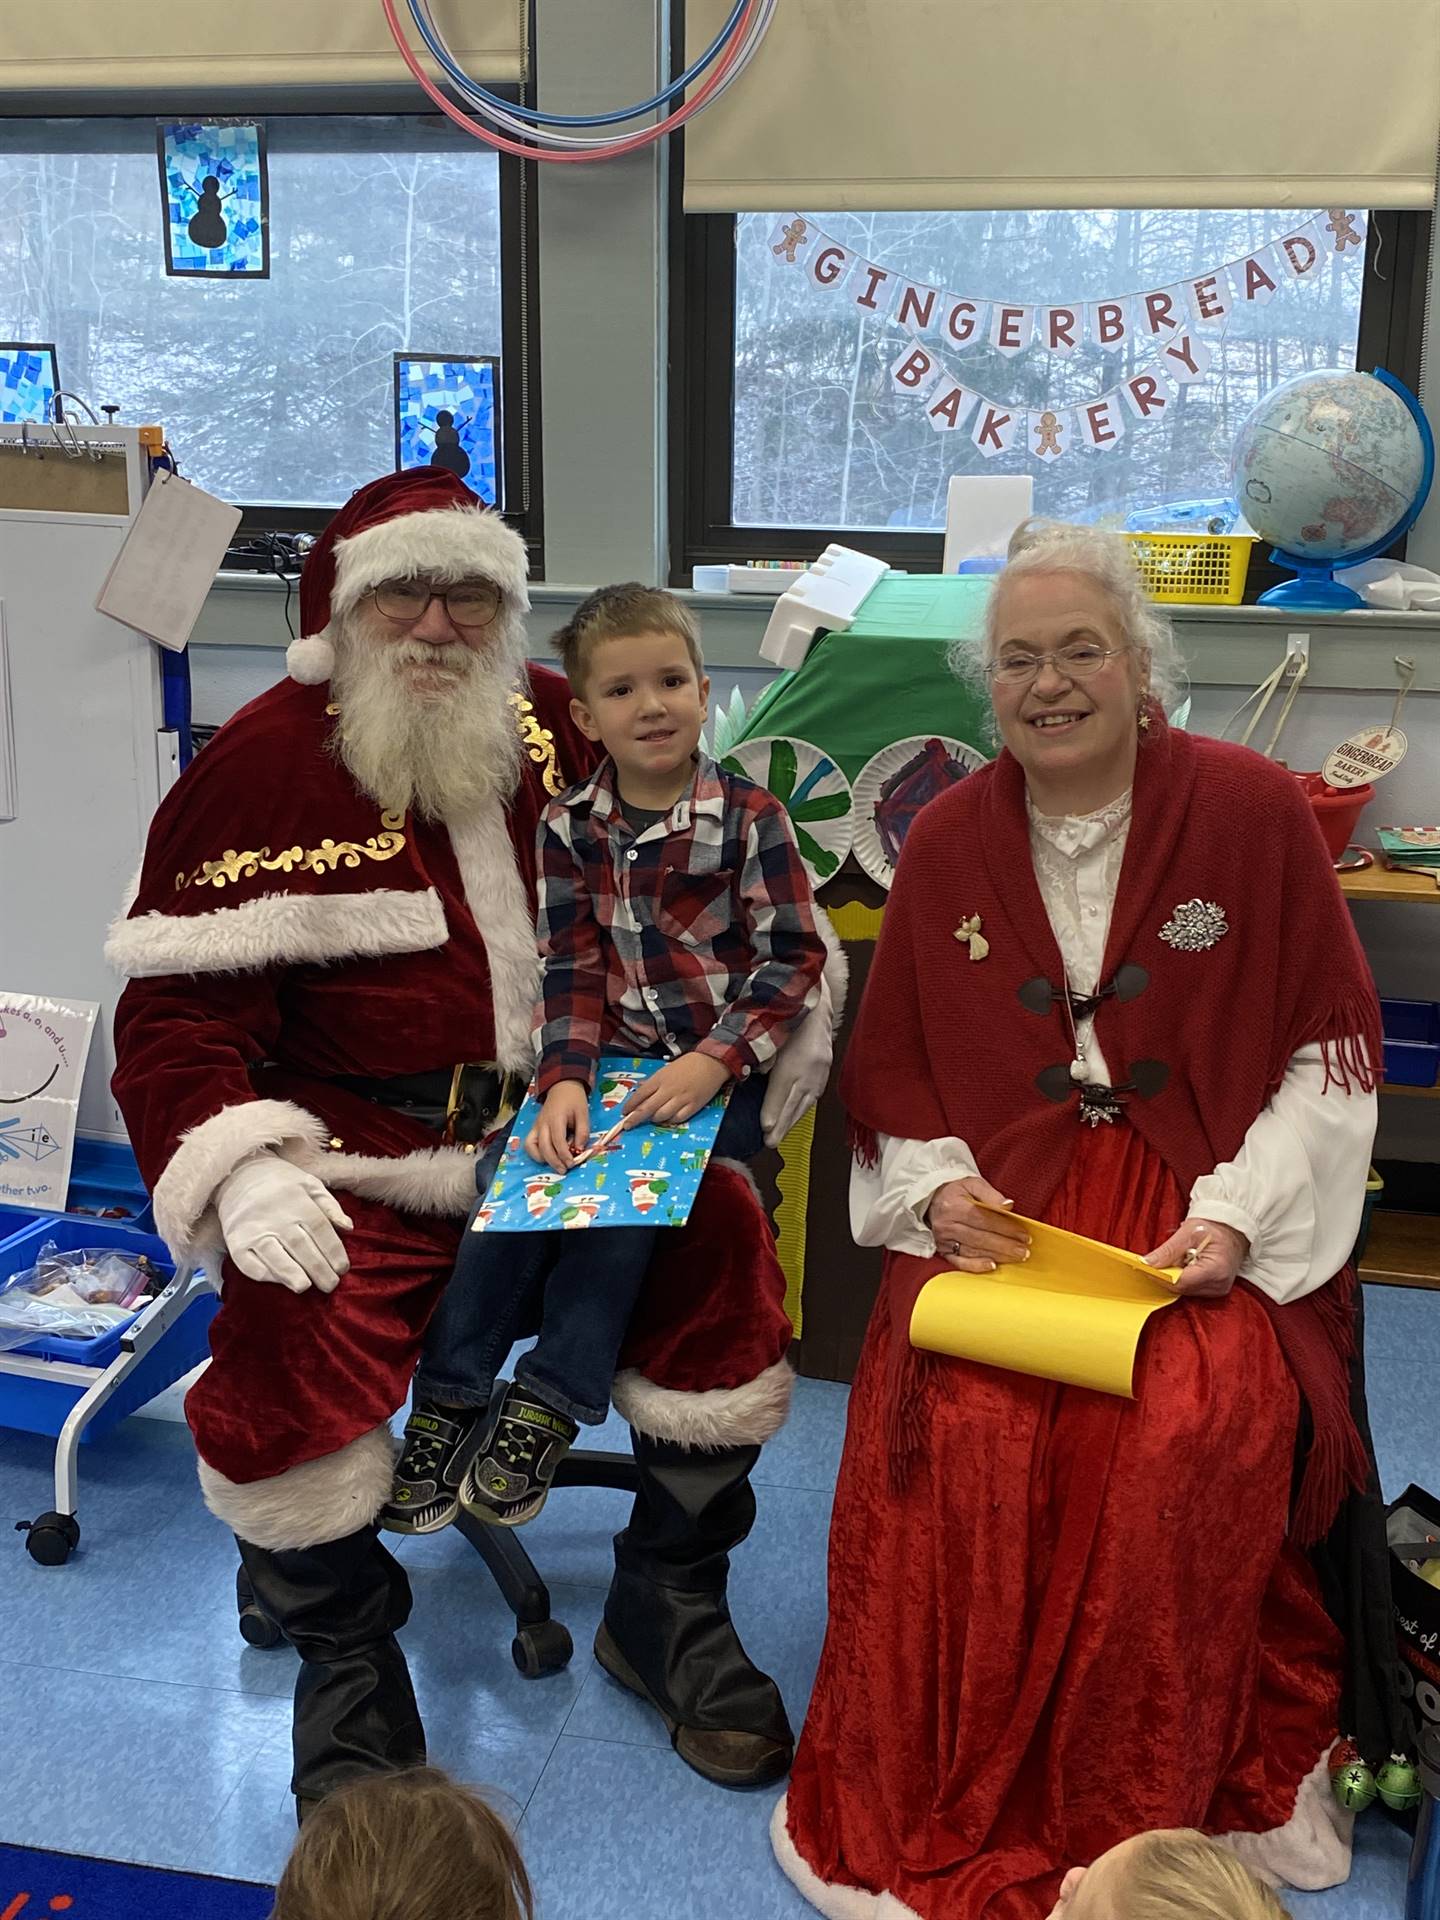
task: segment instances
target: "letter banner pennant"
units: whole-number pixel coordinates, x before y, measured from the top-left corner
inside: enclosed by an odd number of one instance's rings
[[[866,259],[800,213],[778,217],[768,236],[768,258],[777,267],[798,267],[819,290],[845,287],[847,300],[867,318],[895,324],[909,338],[887,367],[890,390],[920,403],[937,434],[964,430],[987,460],[1015,450],[1045,462],[1074,449],[1106,452],[1120,443],[1129,427],[1162,415],[1185,387],[1209,374],[1228,323],[1239,309],[1268,304],[1286,284],[1321,283],[1320,267],[1329,256],[1364,260],[1368,227],[1365,211],[1332,207],[1313,214],[1293,230],[1205,271],[1161,287],[1087,300],[1035,302],[958,294]],[[981,347],[1010,359],[1034,350],[1066,358],[1087,344],[1106,354],[1143,349],[1144,365],[1095,399],[1054,407],[996,400],[957,380],[944,361]]]
[[[946,302],[943,315],[943,331],[945,346],[963,352],[984,341],[989,328],[989,304],[962,297],[945,296]]]
[[[845,286],[853,303],[868,316],[892,320],[914,335],[931,334],[948,351],[962,352],[982,343],[1009,357],[1035,346],[1065,357],[1085,341],[1105,352],[1116,352],[1140,339],[1148,343],[1188,326],[1222,326],[1235,305],[1266,304],[1284,279],[1309,280],[1326,254],[1364,256],[1368,217],[1363,210],[1333,208],[1314,214],[1298,228],[1250,252],[1180,282],[1089,300],[1040,304],[1028,299],[983,299],[911,279],[898,271],[864,258],[824,232],[811,217],[796,213],[779,218],[769,234],[769,253],[777,264],[800,266],[818,288]]]
[[[936,384],[928,396],[926,411],[932,429],[936,431],[954,431],[963,425],[979,403],[980,397],[975,392],[968,390],[947,375]]]
[[[1042,460],[1058,458],[1070,449],[1074,436],[1074,413],[1068,409],[1045,409],[1039,411],[1031,410],[1028,417],[1028,449],[1033,456]]]
[[[1024,431],[1025,417],[1023,413],[1000,406],[982,397],[979,401],[970,435],[972,441],[985,457],[993,458],[1013,447]]]
[[[891,387],[896,391],[923,398],[942,376],[943,369],[932,353],[917,343],[911,343],[904,348],[899,356],[891,363],[889,371]]]
[[[829,291],[841,285],[859,256],[852,251],[820,234],[804,265],[813,283]]]

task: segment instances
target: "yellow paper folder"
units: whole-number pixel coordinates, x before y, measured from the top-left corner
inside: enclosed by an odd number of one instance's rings
[[[1179,1269],[1152,1269],[1137,1255],[1006,1211],[1005,1216],[1026,1227],[1032,1244],[1029,1260],[1001,1265],[993,1274],[943,1273],[926,1282],[917,1299],[910,1323],[911,1346],[1133,1399],[1134,1360],[1145,1324],[1154,1312],[1174,1302]]]

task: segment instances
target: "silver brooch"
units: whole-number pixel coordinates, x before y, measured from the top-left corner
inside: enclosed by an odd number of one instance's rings
[[[1176,905],[1158,937],[1179,951],[1194,952],[1212,948],[1229,930],[1224,911],[1216,902],[1196,899]]]

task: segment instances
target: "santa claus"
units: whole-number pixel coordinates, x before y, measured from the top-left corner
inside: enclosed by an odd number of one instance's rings
[[[446,471],[388,475],[353,495],[311,552],[300,583],[302,638],[288,650],[289,677],[232,718],[158,811],[133,899],[112,930],[108,954],[129,981],[117,1009],[115,1089],[168,1246],[223,1281],[209,1367],[186,1400],[207,1505],[234,1531],[256,1600],[298,1650],[293,1787],[301,1808],[348,1777],[424,1758],[423,1731],[397,1635],[411,1607],[407,1578],[373,1526],[391,1485],[391,1429],[474,1192],[475,1148],[510,1115],[532,1065],[534,846],[539,810],[592,767],[594,748],[570,725],[564,681],[525,662],[526,560],[523,542]],[[744,1169],[716,1168],[687,1227],[668,1235],[615,1382],[614,1401],[631,1423],[640,1481],[596,1647],[608,1670],[663,1715],[679,1754],[711,1780],[756,1785],[785,1771],[792,1737],[778,1690],[746,1657],[725,1604],[728,1558],[754,1521],[750,1469],[788,1409],[790,1330],[771,1233]],[[765,1115],[773,1139],[816,1097],[829,1067],[830,1019],[813,1014],[778,1058]]]

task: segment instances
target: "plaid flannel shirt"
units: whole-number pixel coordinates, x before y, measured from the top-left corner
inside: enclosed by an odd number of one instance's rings
[[[790,1028],[817,999],[825,955],[809,881],[784,807],[763,789],[720,768],[701,752],[693,786],[664,819],[635,836],[620,810],[612,761],[547,807],[538,831],[539,943],[543,966],[538,1091],[570,1078],[592,1086],[599,1052],[710,1053],[740,1078],[769,1066]]]

